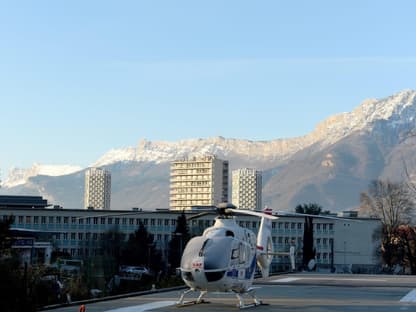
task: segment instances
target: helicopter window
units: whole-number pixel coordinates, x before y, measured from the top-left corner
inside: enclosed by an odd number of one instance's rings
[[[247,256],[247,254],[245,246],[242,244],[240,244],[239,247],[240,251],[239,252],[240,263],[242,263],[246,262]]]
[[[239,258],[239,249],[235,248],[237,249],[233,249],[232,251],[232,254],[231,259],[235,259]]]
[[[199,252],[199,256],[202,257],[204,254],[204,250],[210,240],[211,239],[207,239],[203,244]]]
[[[232,231],[228,230],[226,232],[226,236],[229,236],[234,237],[234,233]]]

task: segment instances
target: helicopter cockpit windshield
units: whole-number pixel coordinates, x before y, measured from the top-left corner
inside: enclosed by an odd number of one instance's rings
[[[202,257],[205,270],[224,270],[229,264],[231,256],[230,254],[233,240],[232,236],[225,236],[217,237],[215,236],[210,238],[204,237],[193,237],[188,243],[183,254],[181,266],[182,270],[191,271],[195,266],[195,260]]]

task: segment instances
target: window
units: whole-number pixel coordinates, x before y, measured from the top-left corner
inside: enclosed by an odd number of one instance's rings
[[[239,258],[239,249],[237,248],[235,249],[233,249],[232,252],[231,259],[235,259]]]
[[[105,223],[105,218],[103,217],[101,217],[100,220],[101,225],[104,225]]]
[[[78,220],[78,224],[82,225],[84,223],[84,219],[83,218],[79,218]]]
[[[71,217],[71,224],[76,224],[76,217]]]
[[[93,224],[98,224],[98,217],[94,217],[93,220]]]
[[[57,224],[61,224],[61,217],[59,216],[56,217],[56,222]]]
[[[63,233],[63,238],[64,240],[68,240],[68,233],[64,232],[66,233]]]
[[[119,225],[120,223],[120,218],[115,218],[114,221],[116,225]]]
[[[19,224],[23,224],[23,220],[24,220],[23,216],[19,216],[18,218],[18,222]]]
[[[63,219],[64,223],[64,224],[68,224],[69,222],[69,217],[64,217],[64,221]]]
[[[51,224],[55,223],[54,222],[54,217],[49,217],[48,219],[48,223]]]
[[[39,222],[39,217],[38,216],[34,216],[33,218],[33,222],[34,224],[38,224]]]
[[[83,233],[78,233],[78,240],[83,240]]]
[[[41,224],[46,224],[46,216],[41,216]]]

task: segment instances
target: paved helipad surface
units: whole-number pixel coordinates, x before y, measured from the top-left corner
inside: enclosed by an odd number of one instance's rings
[[[416,311],[416,277],[405,276],[330,274],[289,274],[256,280],[255,285],[257,296],[266,304],[249,310],[262,311],[293,311],[312,312],[345,311],[375,311],[379,312]],[[107,311],[116,312],[169,311],[183,311],[187,312],[198,311],[238,311],[236,305],[237,301],[234,294],[210,294],[205,298],[209,303],[179,307],[175,305],[181,292],[180,290],[171,291],[93,303],[86,303],[86,312],[103,312]],[[79,305],[73,305],[50,310],[54,312],[78,312]]]

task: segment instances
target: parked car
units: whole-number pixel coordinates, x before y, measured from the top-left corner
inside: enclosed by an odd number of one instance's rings
[[[149,274],[149,270],[147,268],[139,266],[122,266],[120,269],[120,273],[125,273],[129,274],[138,275]]]

